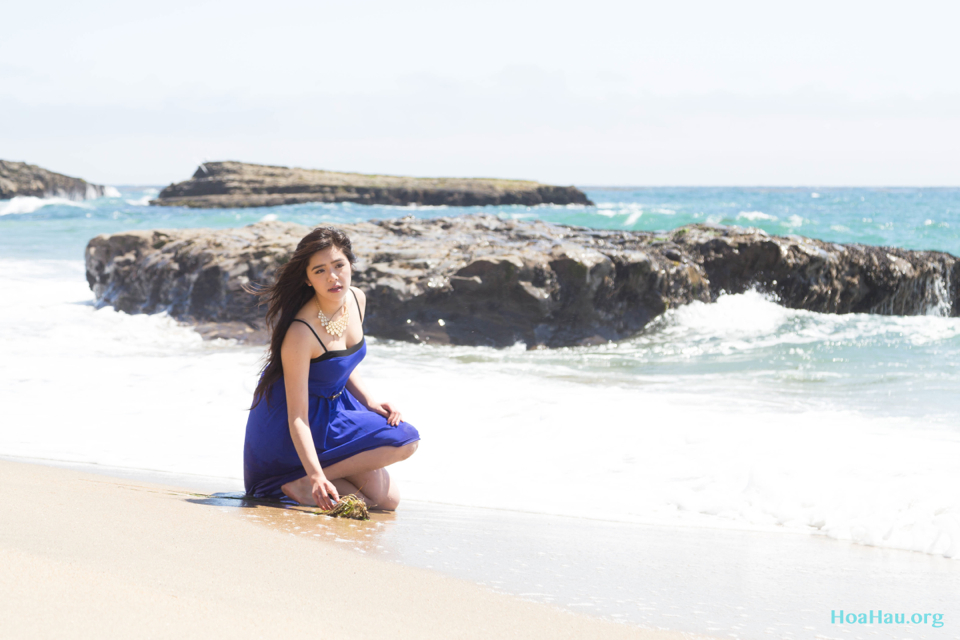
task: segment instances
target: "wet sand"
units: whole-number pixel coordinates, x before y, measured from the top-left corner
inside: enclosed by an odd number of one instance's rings
[[[349,523],[258,504],[242,511],[184,489],[45,466],[0,460],[0,484],[3,488],[0,516],[0,614],[5,638],[95,638],[290,637],[296,634],[326,638],[625,638],[668,640],[693,637],[679,632],[655,631],[572,613],[547,604],[526,601],[465,580],[359,553],[344,535],[303,531],[302,523],[277,526],[256,520],[290,519],[359,533],[359,539],[401,516],[382,515],[370,523]]]
[[[748,640],[808,638],[846,638],[850,640],[956,638],[956,622],[960,617],[960,562],[927,554],[867,546],[810,535],[679,526],[657,526],[408,501],[398,514],[375,514],[370,523],[316,517],[300,511],[247,501],[238,493],[220,493],[198,501],[228,508],[237,516],[288,534],[333,542],[355,553],[382,558],[472,581],[499,592],[589,615],[645,627]],[[944,626],[900,624],[833,624],[831,611],[886,612],[943,614]]]

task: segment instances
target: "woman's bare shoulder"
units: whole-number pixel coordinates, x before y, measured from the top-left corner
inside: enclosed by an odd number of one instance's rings
[[[281,352],[300,353],[306,351],[309,355],[317,344],[317,340],[316,329],[310,325],[310,319],[303,317],[303,313],[298,315],[287,329],[281,347]]]
[[[356,287],[351,285],[350,288],[354,293],[356,295],[361,308],[361,309],[365,309],[366,301],[366,297],[363,291]]]

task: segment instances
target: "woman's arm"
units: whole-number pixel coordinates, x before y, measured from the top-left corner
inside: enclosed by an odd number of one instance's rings
[[[389,425],[396,426],[402,419],[400,412],[389,403],[380,403],[373,399],[360,377],[354,369],[345,386],[351,394],[370,410],[386,417]],[[351,287],[357,299],[360,309],[360,316],[365,318],[366,308],[366,297],[363,291],[356,287]]]
[[[402,419],[400,412],[390,403],[385,402],[381,403],[373,399],[359,375],[354,370],[345,385],[348,391],[365,406],[372,411],[387,417],[387,422],[392,426],[396,426]]]
[[[309,406],[308,384],[310,360],[310,336],[308,327],[301,327],[299,323],[293,323],[285,336],[281,349],[281,355],[287,404],[288,421],[291,437],[302,464],[311,483],[312,494],[317,505],[324,509],[330,509],[339,499],[336,489],[326,478],[320,465],[310,429],[308,416]]]

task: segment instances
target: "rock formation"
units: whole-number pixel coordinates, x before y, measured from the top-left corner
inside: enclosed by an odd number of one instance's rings
[[[487,205],[592,204],[581,191],[575,188],[546,185],[530,181],[489,179],[419,178],[357,174],[249,164],[237,162],[211,162],[200,165],[191,179],[165,187],[151,205],[205,208],[261,207],[312,202],[354,202],[359,204],[400,205],[414,204],[423,205],[479,206]]]
[[[358,259],[353,282],[368,293],[366,332],[374,336],[419,342],[506,346],[522,341],[530,347],[589,344],[631,337],[666,309],[694,301],[712,302],[723,292],[738,293],[753,288],[773,294],[786,307],[830,313],[860,312],[893,315],[960,315],[960,260],[946,253],[830,243],[798,237],[775,237],[755,229],[693,225],[662,233],[600,230],[556,225],[541,221],[516,221],[482,214],[430,219],[406,218],[340,225],[351,236]],[[169,311],[174,317],[197,324],[205,335],[263,340],[263,310],[240,286],[269,280],[309,228],[290,223],[262,222],[242,228],[223,230],[140,231],[95,237],[86,250],[87,278],[98,302],[131,313]]]
[[[84,180],[52,172],[37,166],[25,163],[0,160],[0,199],[11,199],[18,196],[51,197],[60,197],[75,200],[90,199],[104,196],[108,187],[89,183]]]

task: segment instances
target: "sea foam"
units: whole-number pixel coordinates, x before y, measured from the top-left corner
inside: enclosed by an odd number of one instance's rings
[[[915,415],[876,415],[841,402],[816,402],[825,388],[800,384],[782,395],[743,382],[762,378],[770,349],[803,366],[807,349],[833,343],[894,340],[906,332],[917,348],[951,349],[960,329],[954,319],[824,315],[782,308],[755,291],[672,310],[636,339],[616,345],[549,351],[421,346],[370,339],[369,356],[359,370],[377,397],[395,402],[424,438],[416,456],[390,468],[408,499],[638,522],[806,533],[951,557],[960,557],[959,433]],[[14,303],[0,308],[0,347],[5,365],[0,373],[0,402],[4,407],[0,454],[223,477],[240,484],[244,424],[264,349],[221,341],[203,342],[198,334],[165,315],[131,315],[93,306],[80,262],[1,260],[0,294]],[[662,369],[692,361],[695,369]]]
[[[49,197],[43,198],[32,196],[18,196],[8,200],[0,201],[0,216],[4,215],[32,213],[44,207],[54,205],[58,205],[78,207],[84,207],[83,202],[60,197]]]
[[[109,186],[103,187],[103,196],[99,196],[93,185],[88,184],[84,197],[75,199],[59,196],[48,196],[44,197],[30,196],[17,196],[8,200],[0,200],[0,216],[12,214],[22,214],[31,213],[48,206],[59,205],[86,208],[91,208],[83,200],[91,200],[99,198],[118,198],[122,196],[115,187]]]

